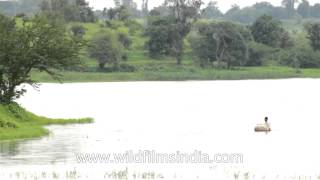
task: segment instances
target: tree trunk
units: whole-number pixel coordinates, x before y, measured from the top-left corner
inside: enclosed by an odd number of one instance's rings
[[[177,65],[181,65],[182,64],[183,50],[183,41],[181,42],[179,42],[177,49],[176,55]]]
[[[177,62],[177,66],[178,64],[180,66],[182,63],[182,59],[180,55],[179,54],[176,58]]]
[[[0,104],[8,104],[12,102],[16,96],[17,96],[15,91],[16,87],[15,85],[10,84],[2,83],[1,89],[0,100]]]

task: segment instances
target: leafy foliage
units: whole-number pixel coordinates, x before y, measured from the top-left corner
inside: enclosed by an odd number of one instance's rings
[[[86,29],[81,25],[73,25],[71,28],[71,30],[74,36],[80,37],[81,38],[85,35],[86,31]]]
[[[270,59],[271,59],[271,55],[274,51],[274,49],[266,45],[260,43],[254,42],[253,41],[249,43],[249,56],[248,60],[245,64],[245,66],[260,66],[264,65],[264,63]]]
[[[96,18],[92,9],[86,1],[87,0],[77,0],[73,1],[67,0],[43,0],[41,4],[40,3],[41,10],[43,13],[50,14],[54,14],[61,15],[66,21],[91,22],[95,22]]]
[[[310,17],[312,12],[310,11],[312,10],[310,4],[307,0],[302,0],[302,1],[299,5],[297,9],[298,14],[299,14],[304,18],[308,18]]]
[[[281,37],[283,34],[284,30],[280,21],[276,20],[272,17],[271,16],[263,15],[256,20],[250,28],[253,36],[256,42],[260,43],[273,47],[279,47],[280,45],[280,41]]]
[[[169,54],[167,50],[170,48],[170,55],[175,57],[178,65],[181,65],[182,61],[182,58],[184,50],[184,39],[188,34],[191,30],[192,23],[196,20],[200,14],[200,8],[202,4],[202,0],[166,0],[165,3],[167,7],[172,11],[171,16],[164,17],[169,20],[165,20],[163,19],[151,25],[154,26],[149,29],[147,34],[151,35],[151,40],[148,44],[149,54],[154,54],[154,52],[149,52],[158,47],[162,48],[160,54]],[[161,36],[165,37],[165,40],[160,39],[155,37],[155,33],[159,33],[161,29],[165,30]],[[165,47],[163,42],[168,40]],[[164,27],[164,24],[167,24],[167,27]],[[170,36],[169,39],[166,37]]]
[[[229,22],[220,22],[218,23],[212,23],[207,25],[205,24],[199,27],[198,31],[200,36],[194,38],[193,41],[191,38],[191,46],[196,57],[200,61],[200,65],[203,66],[210,64],[214,67],[215,66],[220,67],[223,63],[227,69],[233,66],[241,66],[245,64],[248,59],[249,51],[248,42],[253,41],[249,30],[239,25]]]
[[[36,86],[35,82],[30,79],[30,72],[35,69],[46,72],[57,79],[57,75],[53,69],[63,69],[77,65],[81,62],[78,60],[79,51],[83,44],[77,38],[69,36],[66,31],[66,28],[57,21],[48,21],[46,18],[37,16],[28,23],[23,23],[21,27],[17,27],[14,20],[0,15],[0,103],[9,103],[14,99],[25,93],[25,89],[17,89],[17,87],[23,83],[27,83],[31,85]]]
[[[314,50],[319,51],[320,49],[320,23],[310,23],[305,25],[305,29],[307,30],[308,35],[307,37],[310,41],[311,45]]]
[[[168,56],[172,54],[173,39],[170,37],[175,35],[177,32],[174,28],[174,22],[173,18],[163,17],[156,17],[150,22],[149,23],[148,27],[147,27],[145,35],[149,36],[149,40],[146,42],[146,46],[148,50],[149,54],[150,57],[154,58],[158,58],[162,56]]]
[[[217,5],[217,2],[215,1],[210,1],[207,6],[207,7],[202,10],[201,13],[201,17],[204,18],[209,18],[207,19],[215,18],[219,18],[223,17],[223,14],[219,9]]]
[[[318,51],[314,51],[310,46],[306,45],[301,45],[299,46],[295,46],[295,47],[291,49],[286,51],[282,51],[280,58],[281,60],[281,64],[296,68],[315,68],[320,67],[320,52]]]
[[[104,69],[106,65],[107,64],[111,64],[112,68],[117,69],[119,66],[120,61],[122,60],[123,54],[123,48],[122,44],[118,41],[118,36],[115,32],[108,30],[110,31],[101,32],[95,35],[91,41],[90,45],[88,50],[89,52],[90,57],[97,59],[99,66],[100,69]]]

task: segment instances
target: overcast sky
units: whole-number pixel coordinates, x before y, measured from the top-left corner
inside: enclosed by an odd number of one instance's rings
[[[232,4],[237,4],[243,7],[251,5],[257,2],[267,1],[273,4],[278,6],[281,5],[281,1],[283,0],[216,0],[218,3],[218,5],[223,12],[224,12],[230,8]],[[96,9],[102,9],[105,7],[110,7],[114,5],[113,0],[87,0],[90,2],[90,6],[94,7]],[[157,6],[163,3],[163,0],[149,0],[149,8],[152,9],[152,7]],[[320,3],[320,0],[310,0],[308,1],[312,4],[316,3]],[[141,1],[143,0],[135,0],[133,1],[137,2],[139,9],[141,6]],[[209,2],[211,0],[202,0],[205,2]]]

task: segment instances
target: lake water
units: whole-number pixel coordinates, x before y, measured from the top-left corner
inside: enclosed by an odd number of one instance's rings
[[[320,148],[318,139],[320,135],[319,127],[320,123],[320,80],[314,79],[290,79],[286,80],[215,81],[191,82],[148,82],[104,83],[54,84],[42,84],[39,92],[30,88],[27,94],[18,101],[23,107],[36,114],[54,118],[70,118],[91,117],[96,120],[93,124],[58,126],[51,126],[47,127],[51,132],[49,136],[37,139],[0,142],[0,179],[114,179],[118,178],[129,179],[261,179],[317,179],[320,174]],[[78,153],[103,154],[124,153],[128,151],[135,153],[141,151],[172,154],[177,152],[190,153],[200,151],[214,157],[218,154],[243,154],[243,163],[176,163],[172,164],[160,163],[156,164],[146,163],[79,163],[76,157]],[[271,134],[256,133],[252,130],[257,123],[262,123],[265,116],[269,117],[272,129]]]

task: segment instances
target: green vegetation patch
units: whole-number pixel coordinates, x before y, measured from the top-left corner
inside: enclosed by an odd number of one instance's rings
[[[71,83],[76,82],[102,82],[135,81],[175,81],[198,80],[237,80],[260,79],[275,79],[298,78],[320,78],[320,69],[297,69],[288,67],[274,66],[250,67],[236,67],[233,69],[224,69],[198,68],[186,65],[181,67],[177,66],[173,67],[169,65],[162,64],[154,65],[156,64],[149,65],[145,63],[143,71],[131,72],[112,72],[108,73],[102,72],[60,72],[63,76],[63,81]],[[54,80],[47,74],[38,72],[32,73],[32,78],[40,82],[53,82],[58,83],[58,81]]]
[[[38,116],[32,113],[27,111],[16,103],[5,105],[0,105],[0,140],[20,139],[25,138],[31,138],[40,137],[49,133],[43,126],[45,125],[60,124],[62,125],[76,123],[90,123],[94,120],[90,118],[76,119],[52,119],[44,117]]]

